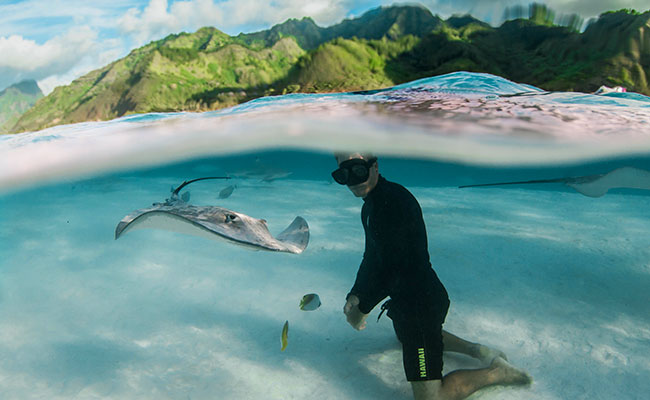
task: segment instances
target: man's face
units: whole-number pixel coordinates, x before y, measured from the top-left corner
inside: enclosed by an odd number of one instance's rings
[[[364,182],[358,184],[352,185],[347,185],[351,192],[357,197],[365,198],[372,189],[377,185],[378,179],[378,166],[376,161],[369,169],[369,174],[368,179]],[[358,159],[362,160],[367,161],[361,154],[357,153],[353,153],[348,155],[338,157],[337,160],[339,166],[346,161]]]

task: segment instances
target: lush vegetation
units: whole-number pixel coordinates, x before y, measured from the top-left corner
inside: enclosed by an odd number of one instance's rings
[[[62,123],[109,119],[131,113],[186,110],[195,111],[214,109],[234,105],[259,96],[292,92],[342,91],[376,89],[416,79],[460,70],[493,73],[515,81],[528,83],[550,90],[594,91],[601,85],[622,85],[633,91],[650,94],[650,11],[642,14],[628,10],[605,13],[580,34],[576,26],[583,23],[570,16],[562,25],[555,25],[556,15],[544,6],[532,5],[528,18],[516,18],[494,28],[470,16],[455,16],[444,21],[419,6],[396,6],[372,10],[360,17],[326,28],[318,27],[310,18],[292,19],[265,31],[231,37],[213,28],[203,28],[195,33],[172,35],[131,52],[128,56],[78,79],[67,86],[58,88],[23,115],[14,127],[14,131],[34,130]]]
[[[44,96],[34,80],[27,80],[11,86],[0,92],[0,133],[7,133],[16,123],[22,114],[34,105],[39,98]]]

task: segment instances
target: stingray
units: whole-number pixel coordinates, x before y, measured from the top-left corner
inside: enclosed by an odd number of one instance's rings
[[[265,164],[258,158],[256,158],[254,167],[252,169],[237,171],[230,174],[236,177],[246,179],[257,179],[263,182],[269,183],[292,175],[292,172],[286,171],[282,169],[269,166]]]
[[[570,177],[550,179],[495,183],[479,184],[459,186],[460,188],[509,185],[549,183],[562,183],[574,189],[585,196],[594,197],[600,197],[606,194],[610,189],[617,188],[625,188],[650,190],[650,171],[631,167],[622,167],[605,174],[575,177]]]
[[[231,185],[221,190],[218,195],[218,198],[222,199],[230,197],[231,193],[232,194],[236,187],[236,185]]]
[[[129,231],[144,228],[152,228],[199,236],[216,240],[222,240],[256,250],[264,250],[299,254],[306,248],[309,240],[309,228],[307,222],[298,215],[287,228],[275,237],[270,232],[264,219],[257,219],[241,213],[217,206],[195,206],[188,203],[189,196],[179,196],[180,189],[190,183],[204,179],[224,179],[220,177],[197,178],[186,182],[172,191],[171,197],[162,203],[154,203],[151,207],[137,210],[124,217],[118,224],[115,231],[115,240]]]

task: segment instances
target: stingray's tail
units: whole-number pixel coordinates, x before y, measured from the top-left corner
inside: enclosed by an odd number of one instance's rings
[[[574,178],[557,178],[553,179],[547,179],[535,180],[523,181],[507,182],[491,183],[475,184],[458,186],[458,188],[483,187],[492,186],[515,185],[529,184],[552,183],[565,183]]]
[[[302,252],[307,247],[310,237],[308,224],[304,218],[297,216],[289,226],[282,232],[276,236],[276,239],[284,244],[289,248],[291,252],[298,254]]]

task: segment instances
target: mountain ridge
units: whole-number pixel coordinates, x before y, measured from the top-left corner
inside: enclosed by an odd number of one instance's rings
[[[509,21],[495,28],[468,15],[441,19],[422,6],[392,6],[373,9],[358,18],[348,19],[329,27],[321,28],[310,18],[290,19],[265,31],[230,36],[212,27],[204,27],[193,33],[173,34],[134,50],[127,56],[77,79],[69,85],[57,88],[24,114],[12,128],[14,132],[39,129],[63,123],[109,119],[132,113],[211,110],[231,106],[257,97],[292,92],[324,92],[377,89],[425,77],[461,70],[491,73],[551,90],[593,91],[601,85],[620,85],[641,93],[650,94],[650,11],[642,14],[622,10],[603,14],[582,33],[568,28],[521,18]]]
[[[44,97],[40,88],[34,80],[24,80],[6,88],[0,92],[0,133],[8,133],[18,120],[23,113],[34,105],[39,98]]]

